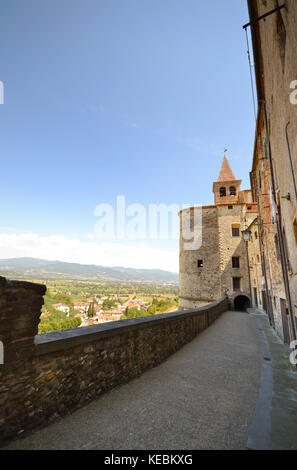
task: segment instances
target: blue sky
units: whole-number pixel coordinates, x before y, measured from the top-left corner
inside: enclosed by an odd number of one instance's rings
[[[97,219],[94,214],[95,205],[105,202],[114,205],[118,195],[125,195],[127,204],[139,203],[147,207],[149,203],[212,204],[212,183],[218,176],[225,148],[235,175],[243,180],[243,187],[248,188],[254,135],[254,120],[245,37],[242,26],[249,19],[245,0],[208,1],[196,0],[53,0],[44,3],[39,0],[2,0],[0,10],[0,79],[4,85],[4,104],[0,106],[1,203],[0,257],[32,256],[109,265],[120,265],[178,270],[178,241],[102,242],[92,238]]]

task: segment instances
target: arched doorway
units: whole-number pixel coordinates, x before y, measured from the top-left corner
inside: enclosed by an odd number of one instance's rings
[[[250,298],[245,295],[238,295],[234,300],[234,310],[237,311],[247,311],[247,310],[250,306]]]

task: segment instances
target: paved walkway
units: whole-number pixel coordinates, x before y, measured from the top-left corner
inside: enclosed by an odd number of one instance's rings
[[[262,345],[264,358],[258,399],[254,416],[248,439],[248,448],[256,450],[297,450],[297,370],[296,366],[291,365],[289,358],[292,351],[279,339],[274,330],[270,327],[266,315],[253,315],[257,321]]]
[[[226,312],[207,330],[161,365],[144,373],[141,377],[111,391],[89,405],[77,411],[73,414],[22,440],[12,442],[7,449],[72,449],[144,450],[238,449],[245,449],[257,401],[263,360],[262,346],[259,334],[257,318],[245,313]]]

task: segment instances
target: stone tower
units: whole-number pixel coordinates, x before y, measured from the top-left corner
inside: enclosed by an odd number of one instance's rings
[[[236,179],[225,155],[218,180],[213,183],[214,205],[202,207],[201,225],[196,226],[195,213],[201,209],[193,207],[180,211],[180,261],[179,280],[180,290],[179,305],[181,309],[188,309],[200,307],[216,300],[224,295],[228,295],[230,302],[238,308],[246,306],[250,298],[250,287],[246,245],[242,238],[242,230],[246,229],[257,216],[257,205],[252,202],[252,195],[250,190],[241,190],[241,180]],[[184,238],[183,227],[188,223],[192,232],[197,234],[202,228],[202,240],[199,247],[189,249],[189,245]]]

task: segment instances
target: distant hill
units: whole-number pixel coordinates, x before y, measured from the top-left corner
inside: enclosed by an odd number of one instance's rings
[[[8,259],[0,259],[0,275],[16,279],[20,278],[31,279],[56,279],[81,280],[114,281],[162,283],[172,283],[176,284],[178,281],[178,274],[160,270],[137,269],[120,267],[107,267],[95,265],[84,265],[76,263],[71,263],[31,258],[10,258]]]

